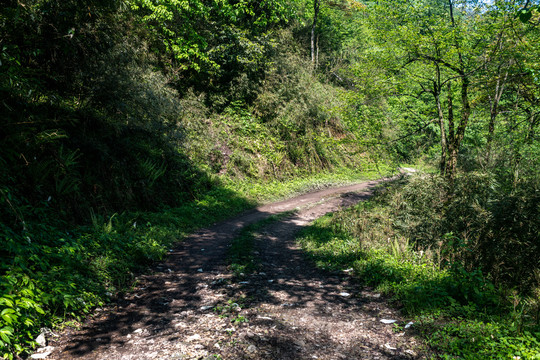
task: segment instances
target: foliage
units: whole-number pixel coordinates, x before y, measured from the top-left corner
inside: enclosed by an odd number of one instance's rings
[[[247,101],[233,101],[218,114],[214,113],[204,104],[207,99],[192,92],[182,100],[186,109],[184,120],[186,131],[185,152],[198,163],[211,164],[210,171],[220,174],[225,174],[240,178],[284,179],[295,175],[318,172],[322,169],[331,170],[336,167],[359,166],[368,159],[354,157],[360,144],[340,140],[348,137],[345,121],[339,110],[342,102],[335,87],[318,82],[303,59],[295,51],[290,32],[282,32],[280,40],[281,48],[292,47],[291,52],[275,53],[273,66],[266,70],[264,85],[259,88],[259,92],[250,105]]]
[[[5,151],[0,155],[6,174],[2,181],[3,191],[13,206],[0,210],[0,218],[13,226],[15,220],[23,228],[25,219],[22,215],[26,206],[55,208],[61,219],[73,221],[88,217],[91,208],[110,213],[136,207],[154,208],[161,203],[173,204],[182,199],[194,184],[193,178],[198,176],[202,187],[204,179],[185,156],[176,150],[182,140],[181,129],[178,123],[179,111],[175,102],[176,92],[167,85],[167,79],[152,68],[154,59],[148,55],[144,46],[131,46],[137,39],[133,34],[122,39],[120,27],[125,21],[122,11],[107,2],[93,2],[89,4],[90,16],[70,2],[36,1],[24,6],[16,4],[3,8],[2,12],[16,14],[1,30],[7,51],[14,60],[3,64],[0,69],[10,75],[2,78],[1,88],[4,119],[0,136]],[[79,20],[71,41],[58,31],[68,30],[75,20]],[[36,45],[29,53],[27,41]],[[168,192],[175,192],[176,196],[169,196]]]
[[[218,305],[214,307],[214,311],[218,314],[220,318],[230,318],[231,323],[235,323],[248,322],[247,318],[243,316],[235,313],[242,311],[241,305],[233,300],[234,299],[229,299],[226,304],[222,305]]]
[[[469,271],[479,267],[495,284],[516,287],[524,293],[538,285],[534,273],[538,267],[538,257],[534,255],[539,251],[537,239],[539,214],[537,205],[538,199],[538,183],[523,181],[509,192],[502,183],[504,179],[490,174],[470,173],[458,178],[452,189],[438,177],[413,179],[410,185],[404,188],[402,195],[405,201],[399,206],[402,213],[395,216],[402,222],[411,224],[405,229],[405,235],[421,248],[439,248],[442,263],[457,261]]]
[[[96,214],[92,215],[92,225],[65,231],[66,224],[61,222],[56,224],[32,222],[27,224],[28,230],[21,235],[14,229],[2,225],[1,229],[5,246],[0,253],[0,327],[3,331],[0,346],[3,355],[26,352],[35,345],[34,340],[42,327],[51,327],[67,319],[80,319],[92,309],[104,303],[130,287],[136,273],[142,271],[149,265],[163,258],[170,248],[180,239],[193,230],[229,216],[253,205],[248,201],[235,195],[231,191],[217,187],[195,201],[187,203],[182,206],[153,213],[147,212],[124,213],[106,217]],[[42,217],[50,217],[45,210],[37,209]]]
[[[138,20],[148,30],[153,50],[160,55],[174,73],[181,72],[182,76],[176,78],[178,87],[185,90],[192,86],[201,91],[209,91],[213,94],[220,97],[233,90],[235,83],[243,77],[256,84],[259,82],[269,59],[269,54],[274,46],[272,33],[274,29],[287,23],[294,14],[295,2],[286,3],[282,0],[260,1],[225,1],[221,0],[180,2],[174,1],[130,0],[130,5]],[[243,88],[248,93],[241,93],[240,99],[233,94],[229,101],[249,99],[254,96],[253,89]]]

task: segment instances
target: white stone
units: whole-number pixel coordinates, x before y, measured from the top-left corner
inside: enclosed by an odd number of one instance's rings
[[[46,338],[44,334],[42,332],[35,340],[35,341],[38,345],[42,347],[46,346]]]
[[[415,322],[410,321],[412,322],[407,323],[404,327],[406,329],[410,328],[414,323]]]
[[[201,336],[199,334],[195,334],[195,335],[190,336],[185,340],[189,342],[199,340],[201,339]]]
[[[37,353],[31,355],[30,358],[35,359],[44,359],[46,358],[53,352],[54,348],[55,347],[50,346],[46,346],[46,347],[39,348],[37,351]]]
[[[392,324],[396,322],[397,322],[397,320],[387,319],[382,319],[379,321],[385,324]]]

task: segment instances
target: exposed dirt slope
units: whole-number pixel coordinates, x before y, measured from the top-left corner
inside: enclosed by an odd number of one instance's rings
[[[381,319],[400,319],[399,314],[392,310],[379,295],[354,284],[346,273],[334,274],[318,270],[305,258],[295,244],[294,235],[297,230],[324,214],[355,203],[367,197],[378,180],[355,185],[319,191],[261,207],[192,235],[171,252],[166,261],[158,266],[153,274],[142,276],[134,291],[117,303],[99,311],[78,330],[68,329],[59,338],[49,340],[54,349],[48,359],[404,359],[419,358],[417,341],[407,331],[393,332],[392,325],[382,324]],[[271,224],[262,230],[257,239],[257,250],[263,269],[241,280],[233,279],[226,266],[228,245],[241,228],[274,214],[298,208],[294,215]]]

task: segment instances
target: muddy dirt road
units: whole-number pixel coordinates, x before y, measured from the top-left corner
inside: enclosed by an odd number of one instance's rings
[[[382,323],[383,319],[405,320],[379,295],[354,283],[348,272],[330,273],[316,269],[304,256],[295,243],[295,233],[315,219],[325,214],[356,203],[368,197],[380,180],[355,185],[318,191],[280,202],[262,206],[230,220],[198,232],[185,239],[152,274],[140,277],[136,288],[122,300],[99,311],[78,330],[68,329],[58,337],[49,339],[49,349],[53,352],[46,359],[190,359],[409,359],[424,358],[418,351],[419,342],[408,330],[395,332],[392,325]],[[226,265],[228,246],[240,229],[275,214],[296,209],[294,214],[270,224],[259,231],[256,242],[256,254],[262,266],[262,270],[239,280],[233,278]]]

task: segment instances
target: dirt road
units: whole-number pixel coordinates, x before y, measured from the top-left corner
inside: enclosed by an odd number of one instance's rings
[[[383,324],[382,319],[403,320],[397,312],[389,307],[381,296],[354,283],[347,272],[337,274],[317,270],[303,255],[294,240],[295,233],[315,219],[329,212],[351,205],[368,197],[380,180],[350,186],[314,192],[284,201],[259,207],[240,216],[196,233],[184,240],[152,274],[142,276],[133,292],[117,303],[99,311],[78,330],[68,329],[58,339],[51,339],[49,345],[55,348],[47,359],[334,359],[405,359],[422,358],[417,349],[419,343],[408,331],[393,332],[393,325]],[[227,248],[240,229],[274,214],[295,209],[295,213],[262,229],[257,237],[255,253],[262,265],[262,270],[241,280],[233,278],[226,265]]]

